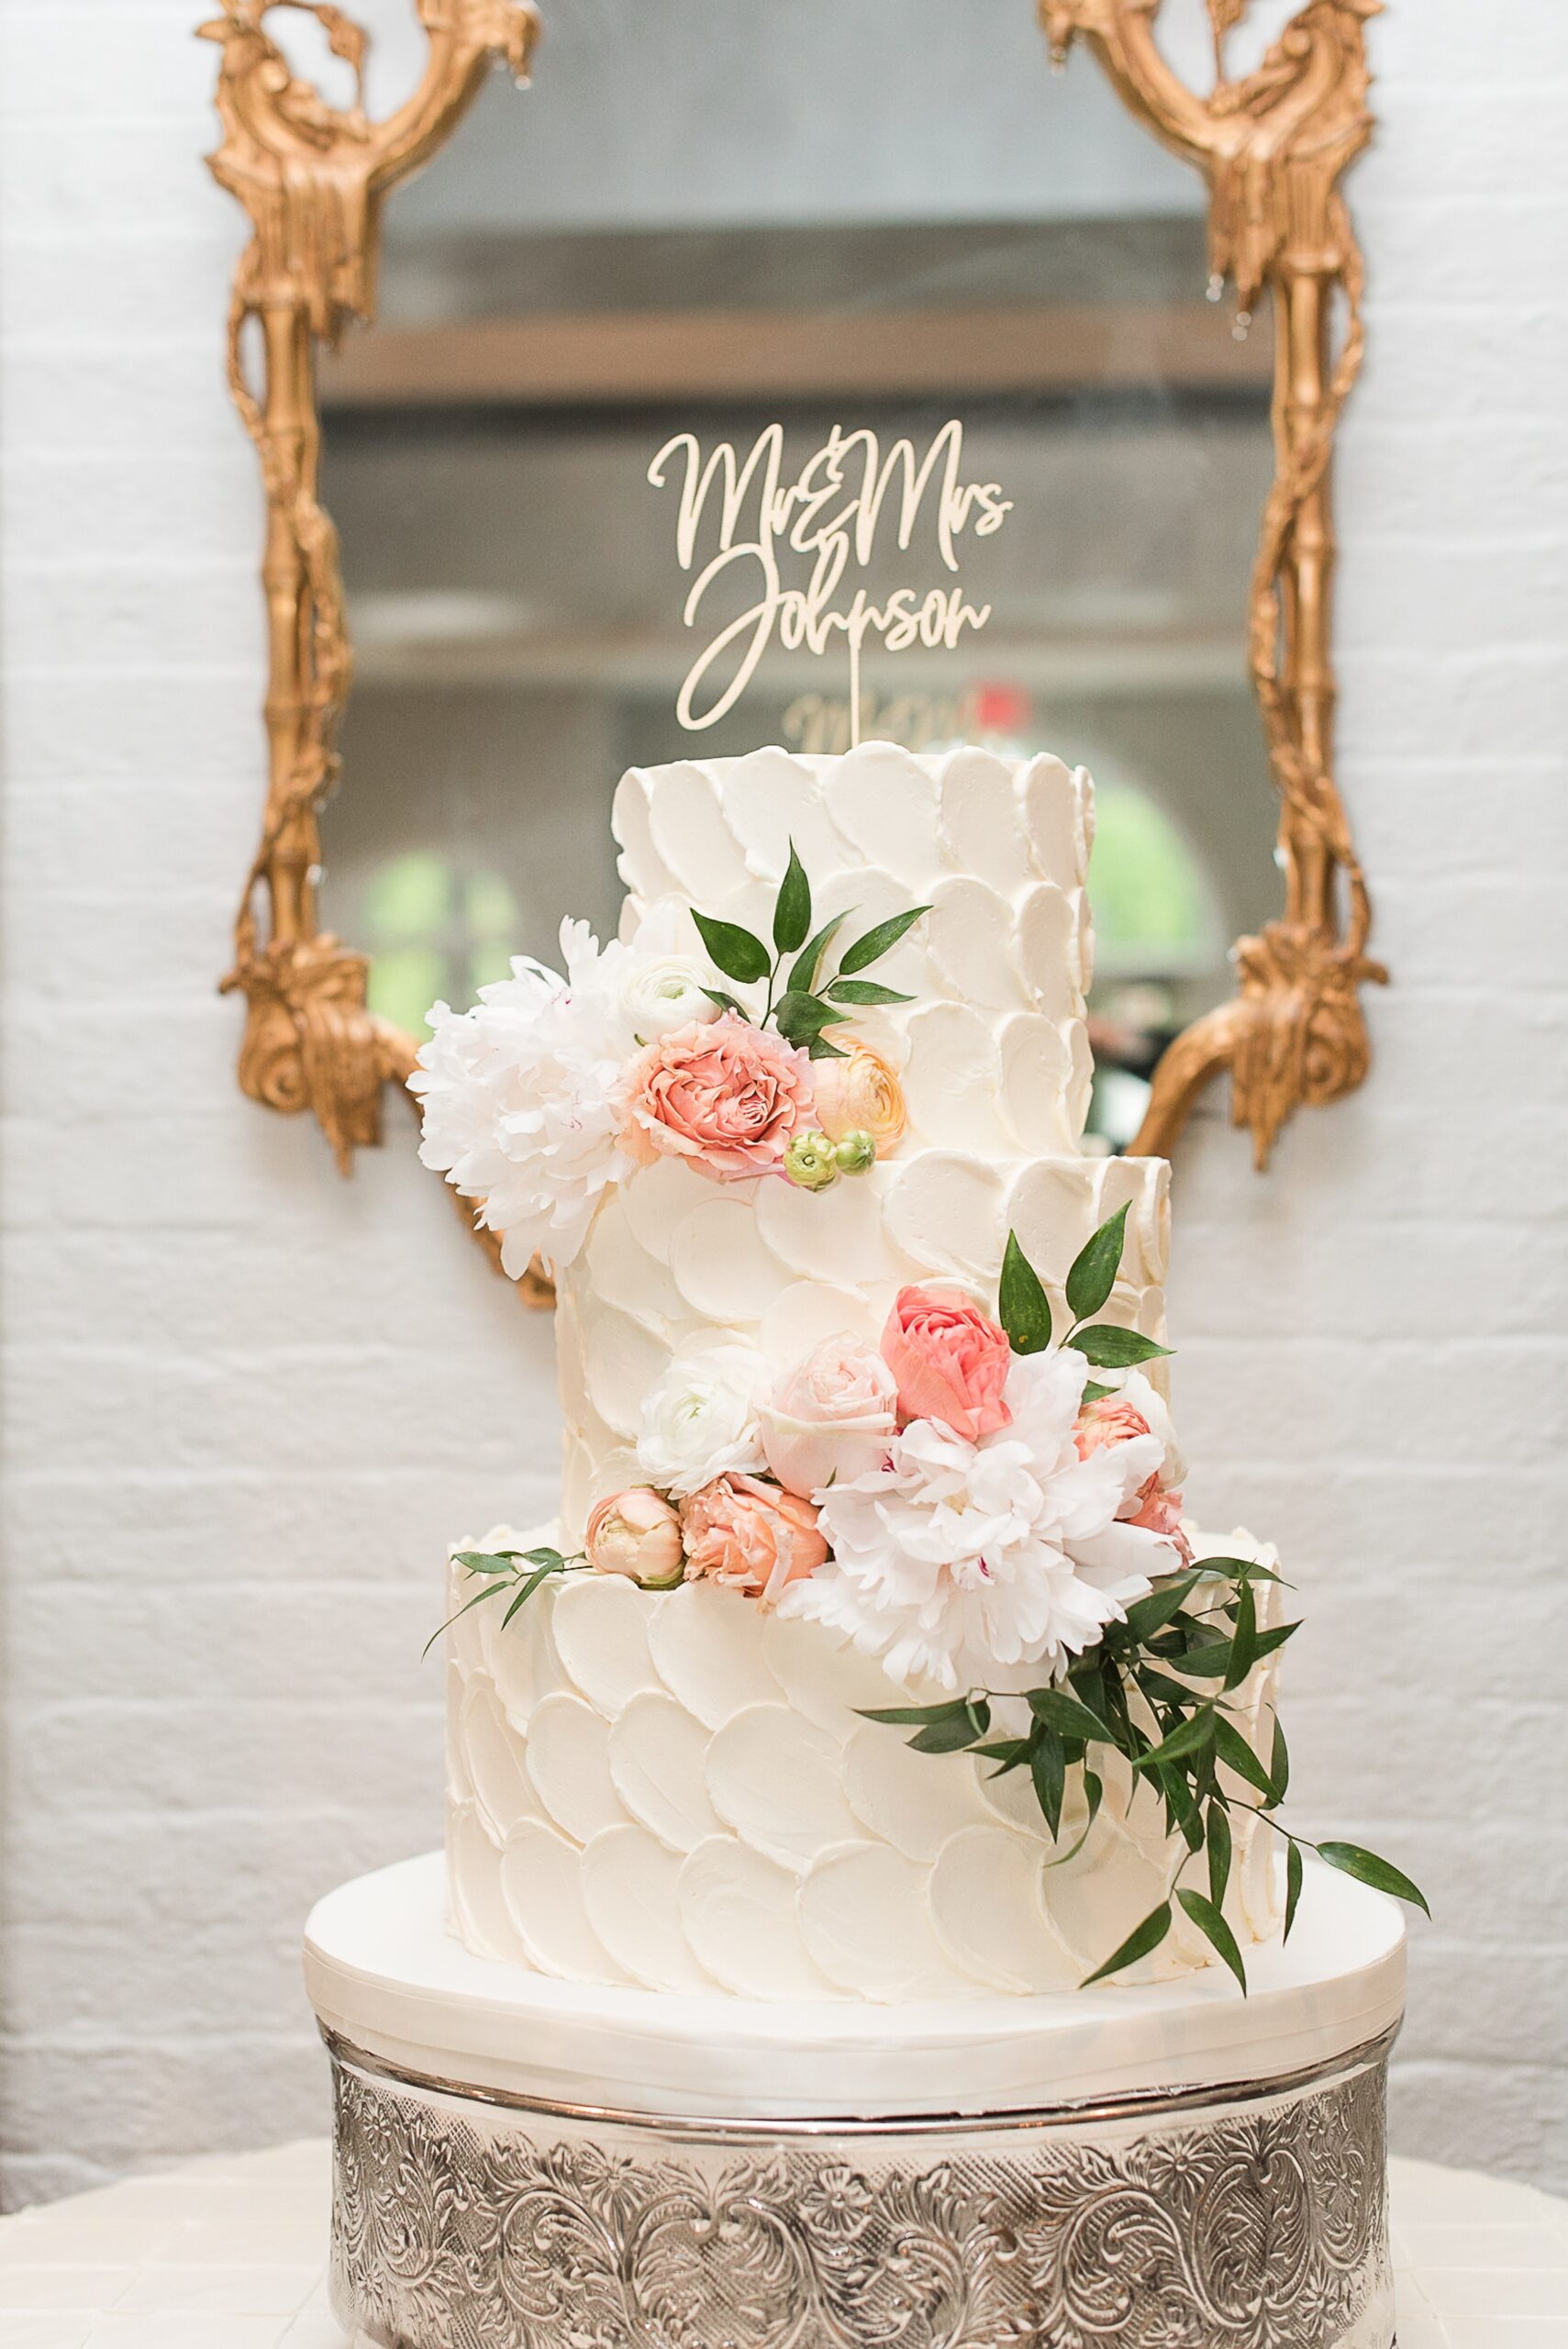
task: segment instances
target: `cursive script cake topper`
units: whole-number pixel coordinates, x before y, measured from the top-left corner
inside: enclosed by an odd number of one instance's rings
[[[706,457],[695,432],[672,435],[650,463],[647,479],[657,489],[680,479],[675,545],[682,570],[693,572],[711,509],[718,544],[692,581],[682,615],[686,628],[697,629],[725,595],[756,595],[743,609],[722,620],[686,674],[675,705],[680,724],[695,732],[715,725],[735,706],[774,639],[783,650],[827,653],[841,636],[849,652],[851,741],[860,740],[862,651],[869,635],[892,655],[917,647],[954,649],[963,632],[984,627],[993,607],[968,603],[958,585],[897,586],[875,604],[862,580],[851,586],[846,573],[866,570],[891,530],[899,552],[907,552],[922,518],[947,573],[959,571],[957,543],[970,529],[980,539],[995,534],[1013,507],[995,483],[962,479],[963,424],[955,417],[941,427],[920,460],[907,436],[895,441],[884,458],[876,432],[835,426],[791,480],[784,480],[784,427],[776,421],[762,429],[743,462],[730,441],[719,441]],[[809,560],[809,576],[803,585],[785,585],[780,561],[792,553]]]

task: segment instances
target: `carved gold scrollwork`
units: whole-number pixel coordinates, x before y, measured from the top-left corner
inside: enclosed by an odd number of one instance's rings
[[[224,0],[224,12],[198,30],[223,50],[217,100],[224,136],[208,166],[249,214],[252,234],[238,265],[229,314],[229,386],[260,459],[267,514],[263,577],[269,625],[269,787],[261,843],[247,879],[236,924],[234,965],[222,985],[247,999],[239,1080],[250,1097],[284,1113],[313,1112],[345,1173],[356,1147],[380,1141],[382,1087],[411,1067],[414,1045],[366,1009],[367,959],[317,929],[316,899],[320,807],[338,777],[334,740],[352,675],[337,535],[317,495],[321,437],[315,383],[315,349],[373,313],[381,204],[388,191],[440,145],[473,98],[492,59],[524,78],[539,28],[523,0],[418,0],[428,53],[414,95],[384,122],[370,120],[363,105],[364,32],[331,0]],[[265,20],[284,9],[312,19],[353,77],[351,102],[337,108],[294,72]],[[247,371],[246,334],[257,336],[257,381]]]
[[[366,1008],[367,959],[317,927],[319,812],[337,778],[336,734],[352,675],[337,537],[320,500],[316,350],[373,314],[381,206],[387,193],[438,149],[462,116],[492,61],[526,78],[539,28],[527,0],[415,0],[428,48],[418,88],[392,116],[376,122],[363,105],[364,32],[332,0],[227,0],[199,32],[222,49],[217,99],[223,134],[209,168],[249,215],[252,233],[237,267],[228,323],[230,389],[260,458],[266,508],[269,786],[261,841],[242,894],[227,988],[247,1001],[239,1079],[248,1096],[280,1112],[314,1114],[345,1173],[356,1148],[380,1141],[382,1088],[406,1080],[416,1047]],[[1208,180],[1212,269],[1233,283],[1243,313],[1270,293],[1277,350],[1273,413],[1276,463],[1252,584],[1250,651],[1281,808],[1284,917],[1236,948],[1239,994],[1177,1040],[1160,1063],[1138,1151],[1167,1152],[1204,1084],[1229,1069],[1235,1122],[1250,1130],[1260,1166],[1296,1106],[1334,1100],[1362,1083],[1369,1060],[1360,986],[1386,974],[1367,954],[1370,904],[1332,772],[1334,685],[1329,626],[1334,552],[1329,476],[1335,429],[1362,356],[1362,262],[1340,193],[1341,175],[1370,136],[1363,26],[1382,0],[1307,0],[1254,71],[1234,81],[1225,75],[1226,39],[1245,18],[1249,0],[1207,0],[1219,78],[1206,96],[1183,83],[1154,39],[1162,0],[1036,0],[1055,53],[1084,39],[1136,115]],[[334,106],[293,69],[266,20],[285,10],[312,20],[352,80],[349,103]],[[528,1302],[550,1302],[542,1277],[522,1284]]]
[[[1234,82],[1225,76],[1226,36],[1244,18],[1247,0],[1207,0],[1219,78],[1206,97],[1182,83],[1154,38],[1162,0],[1039,0],[1042,24],[1059,60],[1077,37],[1088,41],[1129,105],[1166,145],[1204,171],[1210,190],[1209,250],[1215,277],[1231,280],[1244,318],[1270,294],[1276,345],[1273,417],[1276,473],[1265,508],[1251,588],[1249,652],[1281,804],[1280,851],[1287,885],[1284,918],[1237,944],[1238,997],[1195,1023],[1162,1057],[1136,1152],[1167,1154],[1202,1086],[1222,1068],[1230,1071],[1233,1122],[1250,1130],[1260,1168],[1294,1108],[1337,1099],[1363,1082],[1371,1056],[1359,988],[1387,974],[1367,953],[1371,904],[1332,770],[1335,690],[1330,629],[1334,542],[1329,479],[1335,429],[1363,357],[1362,263],[1340,184],[1372,133],[1363,28],[1383,0],[1308,0],[1252,72]]]

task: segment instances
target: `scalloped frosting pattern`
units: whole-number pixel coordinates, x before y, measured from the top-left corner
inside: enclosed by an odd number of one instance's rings
[[[563,1979],[768,1999],[850,1998],[879,2002],[1072,1990],[1159,1899],[1175,1858],[1155,1797],[1111,1759],[1100,1816],[1077,1855],[1064,1860],[1084,1822],[1070,1810],[1053,1847],[1019,1773],[996,1781],[969,1755],[916,1756],[896,1730],[863,1721],[857,1709],[923,1699],[820,1626],[770,1617],[738,1594],[698,1585],[659,1595],[581,1572],[545,1585],[505,1631],[499,1608],[473,1609],[449,1633],[448,1865],[451,1928],[472,1951]],[[1277,1889],[1267,1830],[1238,1819],[1227,1916],[1243,1945],[1278,1930]],[[1162,1980],[1210,1963],[1209,1947],[1181,1917],[1167,1943],[1125,1978]],[[1239,1695],[1260,1752],[1272,1735],[1273,1668],[1266,1662]],[[521,1537],[498,1530],[485,1540],[528,1546],[559,1537],[553,1525]],[[469,1592],[453,1568],[453,1605]]]
[[[853,932],[921,903],[931,907],[924,925],[877,966],[877,977],[914,996],[912,1006],[877,1016],[876,1029],[896,1041],[916,1139],[936,1146],[992,1146],[1005,1153],[1073,1153],[1082,1137],[1093,1071],[1083,1012],[1094,951],[1084,885],[1094,825],[1091,779],[1051,755],[1010,762],[973,747],[925,757],[873,741],[840,757],[795,757],[773,748],[739,757],[628,770],[617,787],[611,818],[628,896],[622,930],[668,895],[766,936],[792,839],[812,880],[817,921],[844,913]]]
[[[898,1287],[914,1281],[956,1281],[993,1294],[1010,1228],[1055,1296],[1089,1233],[1125,1202],[1131,1209],[1123,1273],[1106,1316],[1162,1339],[1170,1178],[1162,1162],[1085,1158],[1079,1149],[1092,1070],[1083,1011],[1092,952],[1084,885],[1093,833],[1093,785],[1053,756],[1010,762],[973,748],[925,758],[877,742],[839,757],[795,757],[780,750],[627,772],[617,791],[613,821],[628,896],[623,929],[667,896],[765,934],[793,840],[813,881],[816,921],[845,911],[854,930],[919,904],[931,911],[876,970],[912,1001],[866,1013],[852,1030],[898,1066],[909,1122],[898,1149],[869,1172],[811,1196],[776,1176],[718,1186],[673,1159],[639,1170],[603,1199],[581,1254],[559,1274],[557,1327],[563,1423],[563,1518],[574,1543],[596,1498],[639,1478],[634,1454],[646,1392],[683,1346],[740,1335],[783,1372],[828,1334],[879,1334]]]

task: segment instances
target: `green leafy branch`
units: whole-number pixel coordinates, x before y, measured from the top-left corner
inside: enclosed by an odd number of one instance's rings
[[[471,1577],[479,1578],[482,1586],[435,1631],[422,1651],[422,1660],[450,1626],[473,1609],[496,1598],[511,1594],[502,1626],[503,1630],[546,1580],[585,1562],[581,1553],[567,1556],[552,1547],[543,1546],[526,1551],[507,1549],[493,1553],[455,1552],[454,1560]]]
[[[1425,1898],[1411,1879],[1376,1854],[1349,1842],[1309,1842],[1273,1817],[1289,1784],[1289,1752],[1276,1715],[1266,1766],[1245,1731],[1242,1692],[1259,1664],[1290,1641],[1300,1623],[1260,1627],[1254,1586],[1281,1578],[1254,1561],[1217,1556],[1161,1580],[1053,1683],[1026,1693],[1031,1720],[1026,1735],[992,1740],[994,1691],[976,1691],[940,1704],[867,1710],[865,1719],[914,1729],[910,1747],[929,1755],[968,1751],[995,1764],[994,1776],[1025,1769],[1052,1842],[1060,1842],[1069,1777],[1079,1773],[1086,1817],[1073,1844],[1048,1865],[1063,1865],[1083,1848],[1104,1800],[1104,1777],[1090,1763],[1095,1745],[1109,1746],[1154,1788],[1164,1808],[1166,1834],[1182,1846],[1165,1897],[1083,1986],[1122,1971],[1158,1947],[1172,1928],[1175,1901],[1247,1991],[1246,1965],[1223,1909],[1231,1867],[1233,1811],[1257,1816],[1287,1842],[1285,1935],[1293,1926],[1302,1887],[1304,1846],[1346,1875],[1428,1910]],[[1072,1321],[1061,1341],[1098,1367],[1124,1370],[1170,1351],[1135,1331],[1095,1320],[1111,1294],[1125,1252],[1126,1206],[1095,1231],[1068,1271],[1064,1296]],[[1014,1353],[1032,1355],[1053,1343],[1053,1313],[1042,1282],[1010,1231],[1000,1278],[998,1315]],[[1180,1878],[1201,1859],[1206,1889],[1183,1885]],[[1093,1403],[1116,1390],[1089,1381],[1083,1398]]]
[[[930,907],[924,905],[887,918],[854,939],[839,955],[836,974],[823,981],[821,965],[847,914],[836,915],[812,935],[813,908],[810,884],[792,841],[787,866],[776,896],[772,925],[772,948],[746,928],[694,912],[694,918],[710,960],[723,975],[744,986],[766,985],[766,995],[761,1027],[772,1023],[788,1043],[806,1050],[813,1060],[846,1056],[826,1031],[852,1019],[852,1008],[876,1007],[909,1001],[911,997],[860,974],[887,953]],[[722,1008],[749,1017],[742,1003],[723,989],[707,989],[708,997]]]
[[[992,1739],[994,1691],[974,1691],[940,1704],[867,1710],[865,1719],[913,1729],[912,1750],[932,1754],[969,1752],[994,1763],[995,1777],[1025,1769],[1052,1842],[1060,1842],[1069,1778],[1080,1773],[1086,1817],[1071,1847],[1049,1864],[1062,1865],[1082,1849],[1102,1805],[1105,1778],[1092,1765],[1092,1748],[1108,1745],[1156,1789],[1164,1809],[1166,1833],[1183,1846],[1166,1896],[1083,1986],[1119,1972],[1159,1946],[1171,1929],[1176,1902],[1247,1991],[1245,1962],[1222,1909],[1231,1867],[1233,1813],[1256,1815],[1285,1840],[1288,1852],[1284,1932],[1291,1932],[1302,1887],[1302,1849],[1315,1849],[1329,1866],[1428,1910],[1420,1889],[1389,1862],[1354,1843],[1303,1838],[1273,1816],[1288,1787],[1289,1763],[1284,1733],[1276,1717],[1267,1765],[1245,1732],[1240,1692],[1259,1663],[1286,1644],[1300,1624],[1259,1628],[1254,1585],[1280,1578],[1253,1561],[1215,1557],[1162,1582],[1106,1630],[1097,1646],[1071,1663],[1063,1681],[1026,1692],[1031,1720],[1024,1736]],[[1206,1867],[1203,1890],[1182,1885],[1181,1877],[1200,1860]],[[1218,1603],[1194,1609],[1193,1599],[1213,1598]]]

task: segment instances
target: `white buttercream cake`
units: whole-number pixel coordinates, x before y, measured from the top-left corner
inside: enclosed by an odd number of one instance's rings
[[[759,1389],[698,1464],[775,1529],[768,1395],[818,1348],[874,1348],[904,1297],[961,1295],[996,1314],[1010,1236],[1067,1331],[1069,1269],[1121,1210],[1120,1252],[1095,1320],[1150,1341],[1142,1369],[1110,1369],[1078,1428],[1140,1381],[1146,1445],[1162,1386],[1169,1169],[1162,1162],[1087,1154],[1090,781],[1051,756],[1014,762],[974,749],[923,757],[875,743],[834,759],[762,752],[628,773],[613,808],[627,894],[617,985],[650,995],[636,957],[701,954],[691,910],[773,947],[791,860],[807,880],[814,929],[841,915],[840,940],[918,914],[875,960],[872,983],[805,977],[839,1006],[819,1059],[792,1048],[808,1085],[863,1050],[892,1099],[868,1164],[860,1132],[817,1133],[843,1161],[823,1180],[797,1115],[794,1155],[717,1173],[684,1135],[592,1163],[555,1156],[519,1215],[494,1213],[516,1165],[451,1105],[495,1040],[450,1018],[427,1055],[427,1153],[504,1229],[514,1272],[539,1247],[554,1268],[565,1454],[560,1523],[461,1545],[452,1564],[448,1775],[450,1925],[472,1952],[568,1981],[755,1999],[910,2000],[1073,1991],[1169,1893],[1187,1847],[1153,1776],[1096,1744],[1097,1811],[1073,1770],[1049,1824],[1032,1770],[976,1751],[911,1752],[907,1731],[865,1716],[987,1687],[990,1740],[1029,1740],[1029,1687],[1065,1680],[1084,1639],[1037,1630],[985,1679],[944,1672],[940,1632],[891,1639],[840,1555],[764,1586],[694,1564],[691,1486],[648,1412],[694,1359]],[[1131,1580],[1106,1579],[1101,1535],[1059,1553],[1106,1621],[1167,1574],[1207,1554],[1267,1563],[1245,1535],[1210,1542],[1164,1511]],[[1220,1910],[1240,1949],[1278,1933],[1281,1899],[1276,1833],[1245,1800],[1235,1809]],[[687,1529],[685,1580],[606,1569],[593,1535],[628,1490]],[[667,986],[709,1040],[741,1019],[763,1027],[759,988],[720,965]],[[1117,1977],[1151,1982],[1218,1962],[1214,1939],[1177,1905],[1163,1937]],[[1273,1662],[1260,1655],[1225,1703],[1266,1772],[1273,1741]],[[473,1558],[554,1552],[562,1563],[514,1609],[509,1579],[474,1606]],[[857,1479],[828,1479],[787,1518],[798,1564],[800,1509],[831,1538]],[[570,980],[586,1019],[610,964],[578,945]],[[1255,1629],[1277,1621],[1277,1584],[1258,1581]],[[528,1085],[508,1074],[507,1116],[528,1126]],[[908,1450],[912,1414],[902,1393],[886,1423]],[[1171,1450],[1132,1499],[1173,1485]],[[660,1041],[639,1026],[627,1041],[644,1057]],[[1131,1498],[1110,1529],[1125,1550]],[[583,1051],[604,1064],[603,1022]],[[1144,1709],[1150,1745],[1167,1730]]]

